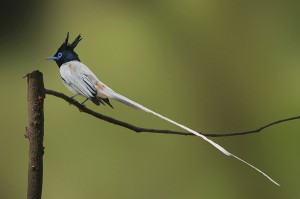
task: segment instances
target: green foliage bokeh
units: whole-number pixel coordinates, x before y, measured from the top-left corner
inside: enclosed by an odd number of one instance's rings
[[[201,132],[220,133],[248,130],[278,119],[299,115],[300,81],[299,3],[292,1],[273,2],[249,1],[194,0],[180,1],[176,0],[146,1],[90,1],[65,1],[33,2],[26,4],[22,10],[9,10],[23,20],[12,20],[8,30],[2,25],[0,53],[1,61],[0,76],[2,95],[1,109],[0,170],[0,198],[25,198],[27,186],[28,143],[24,136],[27,123],[26,81],[21,77],[34,70],[41,70],[44,75],[45,87],[71,95],[61,82],[56,64],[44,59],[54,54],[69,31],[71,40],[81,33],[83,39],[76,50],[83,62],[105,83],[118,92],[164,115]],[[226,157],[210,145],[196,137],[144,133],[136,134],[126,129],[99,120],[79,112],[76,108],[57,98],[48,95],[45,100],[45,146],[43,198],[131,198],[179,198],[279,198],[300,198],[298,144],[300,121],[290,122],[267,129],[260,134],[213,139],[231,152],[250,162],[267,173],[283,186],[278,188],[252,169],[233,159]],[[136,125],[145,127],[177,130],[179,129],[148,114],[133,110],[112,100],[115,110],[103,106],[97,107],[90,102],[86,104],[89,108]],[[85,98],[78,97],[79,102]]]

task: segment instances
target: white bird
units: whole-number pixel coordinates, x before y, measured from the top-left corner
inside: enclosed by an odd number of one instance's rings
[[[69,33],[68,33],[64,43],[63,43],[54,56],[49,57],[48,60],[52,60],[56,61],[60,71],[61,78],[64,84],[74,95],[72,98],[78,95],[86,96],[86,100],[83,103],[87,100],[91,100],[94,104],[98,105],[105,103],[112,107],[110,103],[109,99],[114,99],[135,109],[141,110],[152,114],[177,126],[203,139],[212,145],[227,156],[231,156],[244,163],[251,167],[263,175],[272,182],[277,185],[281,186],[269,176],[254,166],[233,154],[229,152],[221,146],[199,133],[162,115],[159,114],[137,103],[119,94],[100,81],[96,76],[87,66],[80,62],[78,55],[74,51],[74,49],[81,40],[80,34],[70,45],[68,42]]]

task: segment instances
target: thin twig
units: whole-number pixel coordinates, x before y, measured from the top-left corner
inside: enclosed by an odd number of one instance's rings
[[[138,133],[142,132],[159,133],[166,134],[187,135],[195,135],[190,133],[178,131],[164,130],[154,129],[139,127],[116,119],[99,113],[92,110],[79,103],[78,102],[62,93],[53,90],[47,89],[45,90],[46,94],[52,95],[62,99],[75,106],[82,112],[86,113],[95,117],[113,124],[121,126],[129,129],[133,131]],[[218,134],[214,134],[200,133],[203,135],[209,137],[217,137],[236,136],[245,135],[249,134],[258,133],[265,129],[274,125],[288,121],[290,121],[300,119],[300,116],[294,116],[296,117],[292,117],[275,121],[265,125],[253,130],[245,131],[241,132],[237,132]]]

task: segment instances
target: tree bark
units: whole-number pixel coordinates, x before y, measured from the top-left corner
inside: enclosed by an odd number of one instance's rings
[[[26,75],[27,79],[28,88],[27,92],[28,114],[28,125],[26,128],[26,132],[25,136],[29,141],[29,153],[28,174],[28,178],[27,199],[41,199],[42,194],[43,172],[43,159],[44,149],[43,145],[44,131],[44,106],[45,90],[43,80],[43,74],[38,71],[34,71]]]

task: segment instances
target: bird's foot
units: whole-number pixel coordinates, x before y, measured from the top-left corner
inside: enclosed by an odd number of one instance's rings
[[[85,106],[84,103],[89,99],[87,98],[80,104],[84,106]]]
[[[75,98],[77,95],[72,96],[70,98],[75,102],[77,102]],[[68,104],[71,105],[71,103]]]

